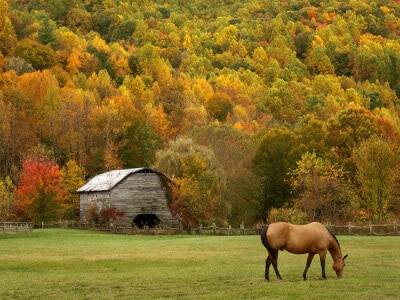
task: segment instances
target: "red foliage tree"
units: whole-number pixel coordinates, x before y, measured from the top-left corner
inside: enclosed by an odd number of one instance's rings
[[[60,187],[60,175],[59,166],[52,161],[41,159],[28,159],[23,164],[22,174],[16,193],[19,200],[17,206],[27,214],[34,222],[49,221],[57,220],[58,218],[62,216],[64,206],[63,203],[65,193]]]

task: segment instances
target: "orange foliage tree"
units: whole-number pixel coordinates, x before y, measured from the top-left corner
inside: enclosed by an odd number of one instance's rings
[[[170,207],[174,215],[179,218],[182,224],[189,227],[200,225],[202,222],[210,220],[214,215],[216,208],[218,199],[217,192],[217,187],[212,183],[217,181],[213,173],[205,170],[204,166],[201,168],[203,172],[201,176],[193,174],[186,174],[186,176],[181,178],[174,178],[175,183],[172,187],[172,196],[173,198]],[[187,170],[194,166],[183,166],[185,173],[192,173],[194,170]],[[204,162],[199,162],[201,166]]]
[[[22,174],[16,193],[19,200],[16,205],[25,212],[29,219],[33,220],[34,222],[51,221],[57,220],[63,213],[63,208],[64,192],[60,186],[60,174],[59,167],[54,161],[43,159],[27,159],[22,166]]]

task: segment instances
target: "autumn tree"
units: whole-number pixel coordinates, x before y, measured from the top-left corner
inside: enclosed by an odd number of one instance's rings
[[[315,74],[333,74],[334,72],[334,67],[331,63],[330,59],[326,53],[326,51],[325,47],[321,45],[316,45],[310,52],[307,56],[305,60],[305,63],[310,70]]]
[[[39,28],[38,33],[38,38],[41,43],[46,44],[53,43],[56,38],[53,33],[55,27],[54,23],[51,22],[48,16],[45,16],[43,19],[42,23],[43,23],[41,27]]]
[[[251,161],[254,155],[254,144],[249,134],[232,126],[215,122],[206,126],[194,128],[189,134],[196,143],[207,147],[213,151],[221,166],[225,175],[223,184],[221,184],[221,198],[217,208],[218,217],[221,222],[238,226],[243,220],[247,223],[253,222],[259,209],[258,205],[260,196],[259,192],[260,188],[259,181],[251,168]]]
[[[0,221],[5,221],[9,219],[12,219],[12,209],[14,205],[16,200],[15,195],[15,190],[16,188],[13,183],[10,177],[6,177],[4,180],[0,180]]]
[[[58,128],[52,129],[57,133],[56,145],[65,156],[69,159],[75,159],[80,166],[86,167],[89,160],[89,152],[92,147],[94,147],[96,141],[94,138],[92,123],[89,117],[96,105],[95,97],[92,92],[64,87],[60,91],[61,104],[59,110],[53,116],[58,119],[59,124]]]
[[[19,75],[21,75],[25,73],[29,73],[34,71],[34,69],[30,63],[26,62],[26,60],[22,58],[18,57],[11,57],[5,66],[5,69],[6,71],[13,70]]]
[[[212,116],[216,119],[220,121],[225,122],[227,116],[229,112],[231,112],[234,104],[228,94],[222,93],[217,92],[208,99],[207,100],[206,104],[206,108]]]
[[[20,165],[20,160],[26,153],[29,148],[34,147],[39,141],[36,131],[38,122],[33,105],[32,100],[21,91],[15,87],[15,83],[18,79],[13,72],[2,75],[1,77],[0,110],[0,170],[4,176],[10,175],[13,179],[17,170],[15,166]]]
[[[283,122],[293,123],[296,115],[294,108],[294,99],[293,95],[290,90],[289,83],[281,79],[278,79],[272,83],[271,86],[265,89],[265,93],[263,96],[263,106],[265,110],[273,114],[276,119]]]
[[[327,144],[327,140],[326,123],[312,117],[307,118],[305,117],[302,124],[301,122],[299,128],[296,128],[295,132],[299,137],[299,142],[298,147],[302,153],[310,152],[311,153],[315,153],[319,157],[323,157],[330,156],[330,150]]]
[[[93,27],[91,13],[87,11],[84,9],[76,7],[72,7],[69,11],[67,15],[65,16],[65,20],[68,26],[75,31],[79,31],[83,33],[83,34],[87,34],[92,28]]]
[[[23,58],[31,64],[36,69],[41,70],[46,69],[52,66],[56,63],[56,55],[54,51],[50,45],[44,45],[40,43],[35,40],[27,38],[19,43],[16,47],[15,51],[15,55],[19,57]]]
[[[7,16],[4,22],[4,26],[1,26],[1,23],[0,25],[0,53],[8,54],[13,52],[14,49],[17,43],[17,38],[12,24],[9,18]]]
[[[162,140],[142,118],[138,118],[132,122],[132,123],[118,138],[119,145],[118,149],[119,156],[124,167],[128,168],[151,165],[155,160],[156,151],[160,149],[162,145]]]
[[[60,182],[61,179],[58,165],[54,161],[41,158],[30,158],[25,160],[22,166],[22,174],[16,192],[18,199],[17,206],[24,210],[35,223],[45,221],[55,221],[63,215],[64,208],[63,204],[64,198],[64,192],[61,187]]]
[[[397,201],[396,182],[398,178],[396,171],[398,167],[398,159],[394,150],[387,140],[373,135],[371,138],[362,142],[359,147],[354,149],[352,155],[357,168],[356,173],[356,177],[360,194],[362,198],[361,208],[366,210],[368,216],[372,219],[383,220],[387,219],[389,213],[388,208],[392,201]]]
[[[286,128],[279,128],[269,130],[262,136],[253,160],[253,165],[254,171],[261,181],[262,187],[262,199],[260,205],[261,206],[259,218],[264,220],[269,209],[273,207],[280,207],[285,204],[291,204],[292,200],[289,171],[295,167],[297,161],[300,157],[297,146],[298,138],[295,133]]]
[[[346,210],[350,205],[351,195],[347,187],[346,178],[344,172],[338,164],[332,164],[329,160],[319,157],[314,153],[306,152],[296,164],[298,166],[290,173],[292,177],[291,184],[296,195],[295,206],[300,208],[307,213],[309,221],[336,220],[342,220],[348,217]]]
[[[189,227],[196,226],[213,218],[216,206],[219,200],[220,186],[223,180],[223,175],[216,160],[213,152],[208,148],[194,144],[192,140],[188,138],[182,138],[169,143],[169,148],[158,153],[155,168],[170,176],[176,184],[172,186],[173,197],[171,208],[175,216],[179,218],[183,224]]]
[[[64,201],[65,207],[65,218],[76,218],[79,214],[79,196],[76,191],[85,183],[84,176],[84,172],[83,168],[79,166],[75,160],[69,160],[65,166],[61,168],[60,174],[61,178],[61,186],[65,193]]]
[[[337,155],[344,160],[348,160],[352,153],[352,149],[359,146],[361,142],[375,135],[381,135],[394,140],[398,139],[398,134],[392,123],[368,110],[360,107],[350,107],[350,108],[339,113],[339,115],[330,119],[327,124],[327,144],[332,147]]]
[[[100,99],[104,99],[112,96],[115,95],[115,83],[107,71],[107,70],[102,69],[104,70],[100,70],[98,74],[94,73],[88,78],[87,83],[88,87],[92,89],[98,93]]]

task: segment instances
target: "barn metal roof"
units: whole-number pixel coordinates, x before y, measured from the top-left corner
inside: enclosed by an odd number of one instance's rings
[[[129,175],[135,173],[145,170],[148,170],[149,172],[160,173],[153,170],[146,168],[133,168],[131,169],[115,170],[104,173],[98,175],[93,178],[80,188],[77,191],[78,193],[85,192],[109,191]]]

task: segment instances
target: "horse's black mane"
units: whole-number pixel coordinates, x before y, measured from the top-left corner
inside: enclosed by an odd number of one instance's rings
[[[338,240],[331,230],[327,227],[326,227],[328,231],[334,239],[336,242],[340,250],[340,244]]]

